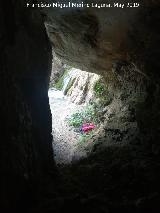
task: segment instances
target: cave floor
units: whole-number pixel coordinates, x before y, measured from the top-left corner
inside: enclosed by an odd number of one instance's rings
[[[44,189],[40,194],[39,192],[40,200],[38,203],[38,208],[36,207],[33,212],[52,212],[61,213],[69,211],[70,213],[75,212],[84,212],[107,213],[123,212],[124,213],[141,213],[156,212],[152,210],[158,209],[159,201],[159,166],[154,156],[150,160],[151,154],[148,150],[144,151],[143,147],[135,146],[111,146],[100,153],[96,153],[76,163],[59,167],[59,176],[56,183],[55,179],[50,181],[50,185],[47,179],[46,187],[43,184]]]
[[[65,121],[66,116],[76,110],[78,106],[70,103],[61,93],[55,98],[49,90],[50,104],[53,118],[53,136],[54,140],[53,144],[55,152],[55,157],[56,163],[60,165],[58,168],[59,179],[57,184],[52,179],[45,189],[45,194],[41,193],[42,204],[33,212],[49,212],[53,211],[58,212],[80,212],[113,213],[117,212],[130,213],[140,213],[155,212],[154,210],[159,208],[159,188],[160,190],[159,181],[159,156],[154,154],[148,146],[142,143],[122,144],[111,145],[100,151],[93,153],[88,157],[76,162],[72,161],[74,153],[74,146],[76,143],[78,136],[75,132],[68,127]]]

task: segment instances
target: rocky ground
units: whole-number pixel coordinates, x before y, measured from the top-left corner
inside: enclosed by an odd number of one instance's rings
[[[62,92],[53,88],[49,90],[49,96],[50,106],[52,114],[52,124],[53,144],[54,154],[55,160],[57,164],[70,164],[74,155],[75,146],[76,146],[80,133],[81,132],[76,131],[67,124],[66,118],[76,111],[82,109],[83,105],[77,105],[69,101],[71,100],[65,96],[64,96]]]

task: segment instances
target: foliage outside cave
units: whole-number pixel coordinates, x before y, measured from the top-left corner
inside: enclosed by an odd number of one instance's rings
[[[93,122],[96,127],[95,129],[86,133],[82,134],[80,134],[78,141],[78,142],[82,143],[86,142],[92,138],[94,134],[94,133],[98,128],[101,122],[102,123],[104,119],[103,114],[103,110],[106,105],[110,104],[111,100],[111,98],[108,91],[108,88],[104,80],[100,75],[92,84],[89,88],[87,85],[88,90],[84,92],[88,93],[90,89],[91,90],[92,90],[93,95],[92,99],[86,104],[85,102],[84,105],[83,110],[79,110],[70,115],[66,120],[66,121],[70,127],[71,127],[80,133],[80,128],[83,122],[89,123]],[[59,76],[55,81],[50,83],[50,87],[53,87],[59,90],[65,89],[63,91],[64,95],[70,95],[74,89],[75,86],[73,86],[78,79],[79,81],[78,76],[72,75],[72,71],[70,70],[75,69],[68,66],[65,66],[61,72]],[[68,76],[69,77],[69,81],[68,81],[66,86],[64,87],[65,82],[65,78]],[[87,71],[85,75],[88,75]],[[88,81],[85,83],[88,84]],[[70,91],[69,93],[67,92]]]
[[[94,104],[88,104],[82,109],[84,110],[78,111],[74,113],[68,118],[66,120],[68,124],[79,131],[80,131],[80,128],[83,122],[90,123],[92,122],[96,125],[94,126],[98,126],[99,123],[98,118],[98,112]],[[93,137],[95,129],[94,129],[84,133],[80,132],[82,133],[80,134],[77,142],[78,145],[81,144],[85,143],[91,139]]]
[[[103,79],[101,78],[99,78],[95,83],[94,81],[93,90],[95,95],[93,99],[90,102],[90,103],[85,106],[83,110],[75,112],[68,118],[67,119],[68,124],[73,127],[76,128],[80,128],[81,125],[84,121],[88,123],[93,122],[98,127],[103,120],[103,108],[111,103],[111,98],[109,95],[108,89]],[[82,144],[88,141],[92,138],[94,137],[94,131],[96,130],[92,130],[88,132],[79,136],[78,143]]]

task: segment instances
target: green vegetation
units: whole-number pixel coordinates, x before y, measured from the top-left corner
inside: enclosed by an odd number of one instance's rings
[[[59,90],[61,90],[63,87],[64,76],[61,76],[58,81],[54,84],[54,87]]]
[[[103,94],[105,90],[105,86],[101,79],[100,79],[96,81],[93,88],[95,93],[96,97],[100,97],[102,94],[103,96]]]
[[[62,90],[64,82],[64,79],[65,77],[68,73],[69,69],[65,68],[63,73],[62,74],[58,79],[53,85],[56,89],[61,90]]]
[[[58,77],[58,79],[53,82],[52,80],[49,85],[50,88],[54,87],[59,90],[63,90],[62,89],[64,85],[64,79],[65,77],[68,73],[72,67],[68,66],[63,70],[62,74]]]
[[[75,112],[77,113],[73,113],[68,119],[67,117],[67,121],[69,125],[70,126],[77,127],[81,127],[79,126],[82,124],[83,120],[82,113],[80,112]]]
[[[94,131],[92,130],[84,134],[81,134],[79,137],[78,142],[79,146],[81,144],[87,143],[86,142],[92,138]]]
[[[95,123],[97,122],[96,113],[94,106],[94,105],[89,104],[85,106],[83,110],[77,112],[72,114],[67,120],[67,121],[70,127],[71,126],[76,127],[80,127],[83,121],[89,122],[93,122]]]
[[[98,123],[97,113],[95,108],[93,104],[89,104],[85,106],[83,110],[77,112],[72,114],[68,119],[67,117],[67,121],[70,127],[71,126],[72,126],[76,128],[80,128],[80,127],[84,121],[88,123],[93,122],[96,124]],[[78,140],[77,143],[79,145],[83,144],[91,139],[93,135],[94,131],[94,129],[80,135]]]
[[[72,80],[72,77],[69,81],[69,83],[68,83],[66,88],[64,92],[64,94],[65,96],[73,85],[76,79],[77,78],[73,78]]]
[[[93,89],[95,93],[96,98],[100,99],[98,101],[98,105],[100,106],[95,106],[99,108],[99,110],[110,104],[112,100],[112,98],[108,90],[108,86],[107,86],[105,81],[101,78],[100,79],[96,81],[93,87]]]
[[[103,111],[104,107],[111,103],[112,99],[107,87],[106,84],[102,78],[100,78],[94,85],[93,87],[95,94],[96,99],[92,100],[92,102],[91,103],[86,105],[83,109],[78,111],[74,113],[68,118],[67,119],[67,123],[71,126],[75,128],[80,128],[80,127],[84,121],[88,123],[92,122],[97,125],[104,120],[104,116]],[[78,140],[77,143],[78,145],[82,145],[86,143],[87,142],[92,141],[93,144],[94,142],[94,138],[93,140],[95,130],[94,129],[80,135]],[[70,88],[73,84],[73,83],[74,82],[70,81],[68,86],[66,87]],[[68,88],[67,92],[69,90]]]

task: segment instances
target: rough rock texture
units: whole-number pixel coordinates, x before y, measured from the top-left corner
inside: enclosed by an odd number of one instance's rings
[[[142,1],[139,8],[107,8],[98,10],[93,8],[91,9],[65,9],[61,10],[47,9],[43,9],[47,16],[46,23],[47,32],[54,48],[55,53],[64,61],[70,64],[78,67],[90,72],[94,72],[103,75],[108,87],[109,94],[112,98],[112,103],[106,109],[105,120],[106,118],[106,128],[112,129],[109,132],[116,128],[118,132],[126,132],[130,131],[134,141],[138,133],[138,138],[146,141],[147,134],[147,143],[154,144],[159,136],[159,132],[158,127],[160,123],[160,117],[158,108],[159,104],[159,76],[158,71],[160,66],[158,58],[160,54],[159,49],[155,46],[159,43],[158,28],[159,19],[158,4],[154,1]],[[122,141],[130,141],[130,133],[127,133],[126,136],[120,137]],[[112,134],[124,134],[122,133],[111,133],[111,137],[114,142],[118,136],[112,136]]]
[[[131,8],[119,9],[112,8],[98,10],[96,9],[73,10],[67,9],[54,11],[49,9],[44,10],[47,16],[46,25],[49,37],[53,45],[56,54],[65,62],[73,66],[90,72],[94,72],[103,76],[108,86],[108,93],[113,101],[104,109],[104,120],[105,124],[97,135],[95,145],[91,152],[91,156],[83,161],[71,166],[68,181],[77,183],[79,191],[79,193],[92,195],[84,201],[88,209],[98,212],[115,212],[119,211],[128,212],[139,212],[156,211],[160,209],[159,204],[160,197],[159,193],[160,189],[158,180],[159,176],[159,158],[160,150],[159,146],[160,130],[159,132],[160,120],[159,108],[160,102],[160,87],[159,83],[160,77],[159,73],[160,65],[159,55],[160,55],[158,26],[160,21],[159,8],[160,4],[156,1],[146,1],[140,1],[141,6],[135,9]],[[79,177],[78,182],[76,177]]]
[[[52,87],[54,82],[58,80],[59,76],[60,77],[64,70],[64,65],[61,60],[57,58],[53,50],[52,52],[52,57],[53,55],[52,64],[52,69],[50,79],[50,87]]]
[[[73,113],[83,109],[83,105],[79,105],[72,103],[69,99],[69,97],[64,96],[62,91],[55,90],[50,88],[49,93],[49,98],[50,106],[52,114],[52,132],[54,140],[53,141],[54,156],[55,162],[58,166],[59,165],[71,164],[74,152],[75,147],[77,144],[78,139],[80,135],[80,134],[79,127],[77,132],[72,128],[68,125],[66,118],[71,116]],[[79,159],[80,157],[80,153],[78,153]]]
[[[93,91],[94,84],[100,77],[99,75],[79,70],[80,69],[71,68],[67,74],[67,76],[69,79],[68,83],[64,89],[64,93],[68,96],[70,97],[70,101],[76,104],[80,104],[89,103],[94,97],[94,89]]]
[[[150,80],[145,76],[140,73],[135,74],[135,66],[131,65],[124,65],[117,69],[117,67],[112,69],[112,75],[117,77],[110,79],[106,79],[108,86],[108,93],[107,95],[111,100],[107,106],[105,106],[102,112],[103,118],[103,123],[101,123],[101,126],[93,139],[96,143],[94,148],[91,148],[97,150],[97,147],[101,149],[110,145],[117,144],[121,144],[125,145],[132,144],[141,144],[140,140],[145,140],[145,144],[147,147],[147,143],[155,143],[150,141],[153,133],[148,132],[148,128],[145,128],[145,125],[141,125],[140,121],[144,119],[143,114],[141,111],[141,108],[147,99],[147,85],[150,85]],[[147,113],[151,113],[147,111],[146,114],[147,119]],[[149,128],[150,123],[147,124]]]
[[[43,176],[47,174],[53,165],[52,150],[52,138],[51,133],[52,129],[51,120],[51,116],[48,97],[48,81],[50,73],[51,61],[51,48],[49,43],[47,37],[41,16],[38,12],[25,8],[23,1],[19,2],[12,1],[8,2],[2,1],[0,11],[0,25],[1,29],[0,36],[0,45],[1,49],[0,56],[0,94],[1,100],[0,109],[1,131],[0,154],[0,165],[1,169],[0,180],[0,204],[1,212],[19,210],[24,205],[29,206],[29,201],[34,193],[34,189],[38,186],[41,181]],[[33,189],[33,194],[30,193]]]
[[[159,39],[156,34],[158,26],[157,25],[159,19],[158,14],[158,3],[153,2],[147,1],[141,1],[140,8],[108,8],[97,10],[97,8],[81,9],[59,9],[45,8],[44,12],[47,16],[46,25],[49,36],[54,48],[55,53],[64,60],[73,65],[77,66],[83,70],[99,73],[106,73],[112,66],[113,61],[122,60],[127,60],[138,63],[144,71],[148,73],[146,68],[148,67],[149,62],[153,62],[153,54],[157,54],[157,50],[155,45]],[[120,1],[126,4],[127,1]],[[105,1],[99,0],[99,3]]]
[[[153,142],[153,134],[157,139],[158,135],[157,127],[160,121],[159,112],[157,112],[159,103],[159,75],[157,70],[159,70],[159,62],[158,58],[160,51],[155,45],[159,43],[158,28],[159,19],[158,4],[154,1],[142,1],[139,8],[107,8],[98,10],[93,8],[91,9],[63,9],[55,10],[50,8],[44,9],[44,13],[47,15],[46,22],[46,26],[49,37],[53,45],[55,53],[62,59],[73,65],[81,68],[86,71],[93,72],[103,75],[105,79],[111,79],[112,88],[110,88],[110,94],[115,97],[111,107],[116,109],[115,121],[122,108],[132,108],[128,110],[134,111],[136,121],[138,126],[144,134],[149,134]],[[125,103],[122,103],[122,99],[126,99]],[[115,108],[114,103],[120,105]],[[125,97],[117,97],[119,96],[127,96]],[[156,133],[152,134],[154,130]]]
[[[110,119],[110,126],[104,134],[107,140],[109,134],[113,135],[113,140],[123,142],[130,140],[130,146],[117,145],[111,146],[101,154],[97,153],[93,156],[67,170],[71,178],[70,185],[72,198],[52,200],[54,196],[54,187],[50,187],[52,192],[43,197],[44,199],[39,201],[37,212],[49,212],[53,211],[66,212],[67,207],[71,212],[75,212],[75,208],[82,211],[95,212],[115,212],[120,211],[127,212],[159,212],[160,189],[159,184],[159,163],[160,113],[159,109],[160,103],[159,81],[160,77],[159,71],[160,67],[159,28],[160,19],[159,12],[159,2],[154,0],[141,1],[141,7],[134,9],[129,8],[121,9],[104,9],[100,11],[96,9],[76,10],[58,10],[46,9],[41,11],[46,18],[46,25],[49,37],[57,55],[70,64],[81,69],[103,75],[105,79],[112,78],[109,91],[113,99],[109,110],[107,109],[106,118]],[[23,4],[25,1],[13,1],[2,1],[0,11],[0,42],[1,50],[0,55],[1,119],[1,141],[0,145],[1,171],[0,179],[1,195],[1,212],[5,212],[4,210],[25,212],[29,206],[28,198],[32,195],[40,194],[38,188],[42,176],[47,173],[52,163],[51,132],[51,117],[47,92],[48,88],[49,68],[51,64],[51,50],[39,11],[34,8],[25,8]],[[126,129],[124,121],[125,115],[127,115],[127,124],[130,117],[132,137],[128,140],[126,132],[130,127]]]

